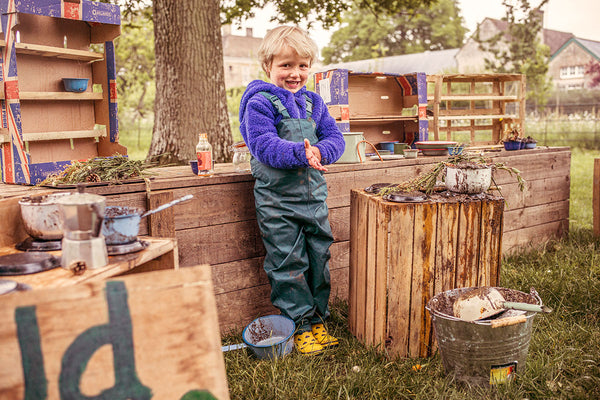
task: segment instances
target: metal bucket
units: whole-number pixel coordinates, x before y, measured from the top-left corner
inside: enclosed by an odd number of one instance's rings
[[[345,142],[345,148],[344,152],[340,158],[336,163],[358,163],[362,160],[364,161],[366,158],[366,143],[362,142],[365,140],[362,132],[344,132],[343,134]]]
[[[501,327],[503,319],[467,322],[454,317],[452,309],[454,301],[464,292],[473,288],[461,288],[451,290],[438,294],[427,303],[426,309],[431,313],[440,355],[446,372],[452,375],[459,381],[472,385],[485,386],[508,382],[514,378],[516,373],[524,372],[535,312],[528,312],[511,310],[506,312],[509,316],[505,321],[521,321],[514,324]],[[507,301],[523,302],[542,305],[541,299],[536,294],[528,294],[515,290],[503,288],[496,288],[501,292]]]
[[[280,315],[269,315],[255,319],[243,330],[242,337],[243,341],[254,353],[259,359],[272,359],[283,356],[291,352],[293,348],[293,334],[295,330],[295,325],[294,321],[287,317]]]

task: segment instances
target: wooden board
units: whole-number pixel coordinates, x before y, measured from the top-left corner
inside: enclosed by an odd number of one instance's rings
[[[205,265],[177,271],[164,271],[139,274],[112,280],[81,284],[67,288],[15,293],[0,297],[0,398],[12,399],[23,398],[50,399],[80,398],[145,399],[191,399],[203,392],[212,394],[205,398],[229,399],[216,307],[209,267]]]
[[[88,269],[78,275],[66,269],[60,267],[34,274],[9,276],[9,279],[28,285],[34,289],[41,289],[70,286],[91,281],[102,280],[132,271],[143,265],[145,270],[168,269],[178,269],[179,267],[176,241],[172,239],[160,238],[140,237],[150,245],[142,251],[128,254],[109,256],[109,264],[103,267],[92,269]],[[0,254],[11,254],[19,252],[12,246],[0,248]],[[60,258],[60,251],[49,252]],[[145,265],[150,262],[150,265]]]

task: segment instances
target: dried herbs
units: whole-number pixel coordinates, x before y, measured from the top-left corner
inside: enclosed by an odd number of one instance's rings
[[[145,170],[155,165],[153,165],[141,160],[134,160],[122,155],[118,154],[111,157],[98,157],[85,161],[74,161],[59,174],[51,174],[43,181],[37,185],[56,186],[60,184],[70,184],[86,182],[106,182],[118,184],[125,180],[135,178],[143,178],[152,174]]]
[[[500,162],[494,163],[481,155],[475,154],[459,154],[447,158],[447,160],[439,162],[428,172],[419,175],[413,179],[399,184],[394,184],[381,189],[377,194],[383,196],[388,194],[401,192],[406,193],[418,191],[423,192],[429,195],[434,192],[439,181],[443,179],[446,166],[456,166],[472,168],[491,167],[498,170],[504,170],[508,172],[517,179],[521,191],[525,191],[525,182],[519,170],[515,168],[509,167],[505,164]]]

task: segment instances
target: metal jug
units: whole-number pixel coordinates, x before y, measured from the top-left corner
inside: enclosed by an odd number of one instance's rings
[[[64,237],[71,240],[87,240],[98,237],[101,232],[102,222],[104,217],[105,199],[103,196],[85,193],[83,185],[77,185],[78,192],[64,197],[57,200],[62,212],[63,220]]]

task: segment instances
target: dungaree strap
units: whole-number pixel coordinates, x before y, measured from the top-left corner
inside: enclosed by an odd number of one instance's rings
[[[259,93],[269,100],[284,118],[290,118],[289,113],[279,98],[275,95],[265,91],[261,91],[257,93]],[[306,110],[307,118],[312,118],[312,111],[313,103],[309,96],[305,92],[304,95],[306,102]]]

